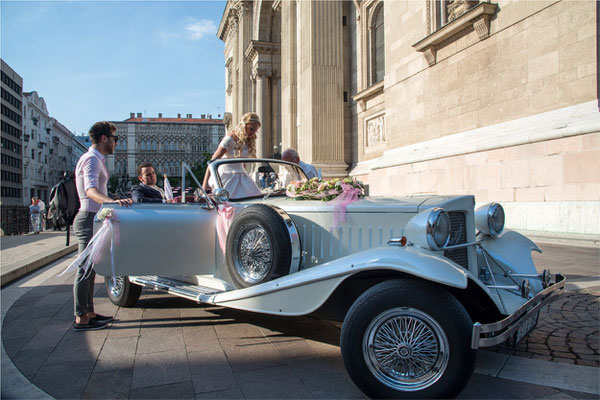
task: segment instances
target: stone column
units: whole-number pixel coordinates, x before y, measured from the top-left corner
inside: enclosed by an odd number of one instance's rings
[[[237,96],[237,108],[236,112],[233,116],[233,126],[237,126],[243,114],[250,111],[254,111],[254,107],[252,99],[252,79],[251,81],[252,66],[245,56],[245,52],[251,40],[252,34],[252,8],[253,6],[251,1],[242,1],[237,5],[238,29],[238,58],[237,56],[239,77]]]
[[[273,100],[271,84],[271,79],[274,73],[279,67],[276,55],[279,53],[279,43],[260,41],[251,41],[245,53],[247,59],[252,64],[256,93],[256,111],[261,120],[261,128],[257,137],[257,157],[271,157],[273,150],[273,130],[276,126],[272,120],[272,104]]]
[[[338,177],[347,175],[344,159],[343,59],[342,4],[337,1],[298,2],[297,20],[300,25],[299,33],[297,83],[298,81],[298,103],[297,110],[299,123],[298,130],[298,150],[301,159],[314,165],[317,169],[321,167],[324,177]]]
[[[253,77],[255,77],[256,87],[256,111],[261,121],[261,128],[257,136],[257,144],[256,146],[258,159],[259,158],[271,157],[271,139],[271,99],[269,87],[269,72],[258,69],[254,71]]]
[[[297,41],[296,14],[297,2],[294,0],[289,0],[281,2],[281,108],[281,119],[282,129],[281,136],[282,147],[281,151],[289,147],[298,148],[297,137],[297,98],[296,51]]]

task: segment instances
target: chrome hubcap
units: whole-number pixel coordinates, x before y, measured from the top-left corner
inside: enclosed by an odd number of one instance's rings
[[[442,377],[447,367],[449,358],[449,346],[447,337],[439,323],[430,316],[420,310],[411,308],[395,308],[386,311],[377,316],[368,326],[363,339],[363,355],[367,366],[376,379],[395,390],[408,391],[422,390],[432,385]]]
[[[108,283],[110,293],[113,298],[118,298],[122,293],[124,288],[125,280],[124,282],[125,278],[124,276],[120,276],[116,277],[111,277],[109,280],[109,285]]]
[[[235,264],[237,272],[244,281],[250,283],[256,283],[262,281],[270,271],[272,263],[272,245],[267,233],[260,225],[256,224],[248,227],[241,232],[238,238],[236,247],[234,246],[238,254],[234,255]]]

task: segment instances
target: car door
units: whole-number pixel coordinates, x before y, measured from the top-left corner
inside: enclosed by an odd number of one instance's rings
[[[114,243],[111,256],[110,240],[107,240],[100,250],[100,258],[95,264],[94,268],[99,275],[109,276],[113,275],[120,276],[155,275],[171,276],[178,275],[198,275],[215,274],[215,258],[218,247],[216,240],[216,225],[217,213],[215,209],[204,208],[199,204],[190,203],[164,204],[135,204],[130,207],[122,207],[113,203],[107,203],[102,207],[114,209],[113,235]],[[94,224],[96,233],[103,223],[98,221]]]

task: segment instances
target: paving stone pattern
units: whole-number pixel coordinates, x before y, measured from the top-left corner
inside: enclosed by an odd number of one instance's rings
[[[537,327],[520,343],[515,348],[507,345],[497,346],[489,350],[524,357],[554,361],[563,363],[583,365],[596,367],[600,367],[600,338],[599,334],[600,320],[600,286],[573,292],[566,292],[560,298],[549,305],[547,310],[542,310]]]
[[[2,333],[5,348],[15,366],[37,386],[55,398],[343,398],[365,398],[346,374],[339,352],[339,328],[331,323],[310,318],[289,318],[271,317],[221,308],[204,306],[157,292],[145,292],[135,308],[117,308],[109,302],[102,284],[96,283],[96,312],[115,315],[116,319],[109,329],[76,333],[72,329],[72,276],[51,278],[47,285],[34,288],[14,303],[5,315]]]
[[[3,236],[0,242],[1,252],[2,256],[0,262],[0,266],[4,267],[16,262],[29,258],[33,255],[64,246],[66,242],[66,232],[52,231],[43,231],[37,235],[31,234],[8,236]],[[78,241],[71,230],[70,243],[72,244]]]

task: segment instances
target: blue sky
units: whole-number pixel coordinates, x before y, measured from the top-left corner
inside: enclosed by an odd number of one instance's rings
[[[23,79],[23,91],[36,91],[45,99],[49,113],[76,134],[86,133],[91,125],[98,120],[124,120],[133,112],[155,117],[160,111],[166,118],[191,113],[195,118],[202,114],[223,115],[225,91],[224,43],[217,38],[216,34],[226,3],[222,1],[9,1],[1,0],[0,4],[1,18],[1,56]]]

